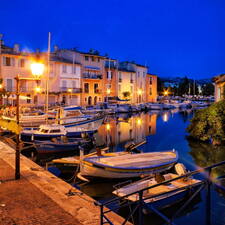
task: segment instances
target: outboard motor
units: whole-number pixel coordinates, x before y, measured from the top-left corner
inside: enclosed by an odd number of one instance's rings
[[[173,167],[175,168],[175,172],[180,176],[185,175],[187,172],[186,168],[185,168],[184,164],[180,163],[178,163]]]

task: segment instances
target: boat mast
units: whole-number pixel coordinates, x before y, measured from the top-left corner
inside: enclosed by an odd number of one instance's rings
[[[48,111],[48,105],[49,101],[48,96],[49,98],[48,94],[49,96],[49,79],[50,67],[49,69],[50,65],[50,46],[51,38],[51,34],[49,31],[48,36],[48,45],[47,60],[47,69],[46,84],[46,95],[45,108],[45,112],[47,115]],[[47,124],[48,122],[48,116],[46,122]]]

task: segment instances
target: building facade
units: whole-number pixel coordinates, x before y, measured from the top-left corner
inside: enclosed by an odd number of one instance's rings
[[[47,104],[54,105],[57,103],[62,103],[65,105],[72,105],[85,106],[94,105],[114,99],[118,103],[128,103],[133,104],[156,101],[157,95],[157,77],[153,75],[147,74],[148,67],[131,62],[122,62],[100,55],[98,51],[92,50],[88,52],[81,52],[74,49],[59,49],[56,45],[48,57],[47,52],[41,53],[31,53],[21,52],[17,44],[12,48],[5,46],[1,41],[0,54],[0,70],[1,86],[5,89],[5,94],[3,100],[5,104],[15,104],[16,96],[15,97],[16,85],[15,78],[18,74],[23,77],[32,77],[30,67],[31,63],[38,59],[45,65],[45,71],[39,82],[22,80],[20,83],[20,92],[23,97],[20,104],[40,106]],[[46,98],[46,91],[48,88],[48,98]],[[40,87],[38,93],[36,87]]]
[[[147,73],[146,80],[146,102],[156,102],[157,100],[157,77],[156,75],[148,74]]]
[[[215,101],[217,102],[223,99],[224,99],[225,95],[225,74],[222,74],[213,78],[215,89],[214,88],[214,93]]]

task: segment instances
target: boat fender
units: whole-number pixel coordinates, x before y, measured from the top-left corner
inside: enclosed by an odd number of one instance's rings
[[[187,171],[185,167],[184,164],[180,163],[177,163],[175,166],[175,172],[180,176],[184,175],[188,172]]]

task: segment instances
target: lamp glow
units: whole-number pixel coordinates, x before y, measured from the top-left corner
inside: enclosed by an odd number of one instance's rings
[[[68,88],[67,91],[70,93],[72,93],[72,88]]]
[[[32,63],[31,66],[31,71],[34,76],[41,76],[43,74],[44,70],[44,64],[40,63]]]
[[[108,122],[106,125],[106,129],[108,132],[111,128],[110,124]]]
[[[166,89],[164,92],[164,96],[167,96],[169,93]]]
[[[37,86],[35,89],[36,94],[37,93],[40,93],[41,92],[41,88]]]
[[[140,125],[142,124],[142,121],[139,117],[137,120],[137,124]]]
[[[140,88],[137,93],[139,94],[137,95],[141,95],[142,94],[142,90]]]
[[[0,83],[0,89],[4,88],[3,87],[2,83],[1,85]]]
[[[110,95],[111,91],[108,87],[107,92],[108,95],[109,93]]]

